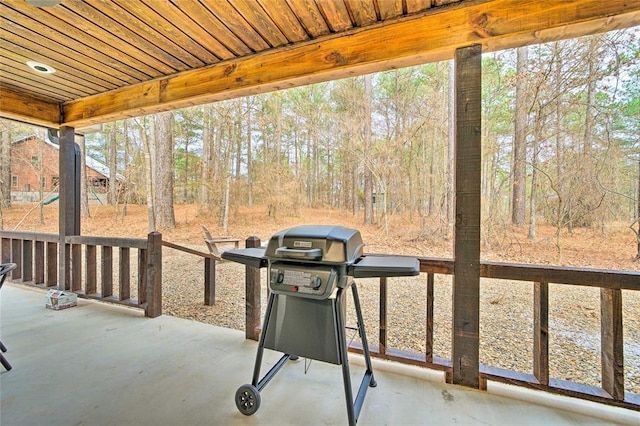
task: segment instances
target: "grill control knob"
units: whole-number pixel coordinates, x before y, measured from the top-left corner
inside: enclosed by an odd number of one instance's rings
[[[279,284],[281,284],[284,280],[284,274],[282,272],[278,272],[278,274],[276,278],[276,282]]]
[[[322,284],[322,280],[320,277],[316,277],[311,279],[311,284],[312,288],[317,290]]]

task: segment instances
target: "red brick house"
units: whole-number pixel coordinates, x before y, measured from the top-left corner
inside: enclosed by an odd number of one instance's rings
[[[59,173],[59,146],[48,141],[42,139],[35,135],[31,135],[16,141],[12,142],[11,153],[11,198],[15,201],[25,201],[38,202],[41,196],[45,201],[55,199],[58,191]],[[109,180],[108,167],[91,157],[86,157],[85,173],[91,195],[89,199],[100,199],[103,203],[107,189]]]

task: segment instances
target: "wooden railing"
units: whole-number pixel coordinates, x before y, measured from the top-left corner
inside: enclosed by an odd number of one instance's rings
[[[216,272],[216,261],[219,258],[212,254],[203,252],[165,241],[161,244],[166,247],[200,257],[204,258],[204,305],[211,306],[215,305]]]
[[[622,290],[640,291],[640,272],[598,270],[566,267],[542,266],[481,262],[481,274],[483,278],[530,282],[534,290],[534,297],[532,303],[533,323],[533,372],[529,374],[513,370],[481,365],[479,369],[482,388],[486,389],[486,381],[491,380],[579,398],[640,411],[640,395],[624,391],[624,372],[622,320]],[[601,355],[602,361],[601,388],[569,381],[551,378],[549,372],[549,283],[571,286],[587,286],[600,288],[601,322]],[[448,382],[452,381],[452,371],[451,360],[434,356],[434,284],[436,275],[453,275],[454,262],[448,259],[420,258],[420,269],[422,274],[426,274],[426,322],[425,353],[417,353],[392,348],[387,345],[388,320],[387,278],[379,278],[379,298],[378,345],[370,345],[371,355],[388,360],[444,371]],[[247,267],[246,337],[257,341],[260,331],[260,275],[255,268]],[[361,346],[356,342],[350,344],[350,350],[361,353]],[[416,312],[414,317],[420,317],[421,313]],[[259,245],[259,240],[251,243]]]
[[[12,272],[11,279],[43,288],[57,288],[74,292],[82,297],[116,303],[144,309],[147,317],[156,317],[162,314],[162,235],[156,232],[149,233],[147,239],[120,238],[85,236],[67,236],[64,241],[65,253],[69,256],[63,260],[69,267],[60,268],[59,235],[27,232],[0,231],[2,263],[14,262],[19,266]],[[137,268],[132,268],[131,250],[137,250]],[[113,280],[114,265],[118,265],[118,281]],[[63,280],[59,278],[59,273],[66,274]],[[132,277],[136,284],[132,293]],[[98,269],[100,273],[100,280],[98,283]],[[63,281],[65,288],[59,288]],[[114,251],[118,253],[117,262]]]
[[[640,395],[625,392],[623,345],[622,290],[640,291],[640,273],[636,272],[481,262],[481,274],[483,278],[528,282],[533,286],[533,372],[529,374],[513,370],[481,365],[478,372],[485,388],[487,379],[575,397],[640,411]],[[215,260],[208,254],[163,241],[160,233],[150,233],[147,239],[140,239],[76,236],[66,237],[65,243],[69,257],[69,268],[59,268],[59,235],[0,230],[2,263],[11,262],[18,264],[10,279],[45,288],[58,286],[58,270],[64,270],[66,289],[77,293],[83,297],[119,303],[144,309],[147,316],[154,317],[162,314],[162,245],[205,258],[205,304],[213,304],[215,300]],[[587,286],[600,288],[601,326],[601,388],[549,377],[549,283],[571,286]],[[420,272],[426,275],[426,332],[424,353],[417,353],[388,347],[388,321],[387,278],[379,279],[379,298],[378,345],[370,345],[371,355],[381,358],[443,371],[447,373],[447,380],[451,381],[452,368],[450,359],[434,357],[434,291],[435,275],[453,275],[454,261],[447,259],[420,258]],[[247,338],[258,340],[261,322],[260,269],[246,266],[246,296],[245,331]],[[117,292],[113,282],[114,249],[119,252]],[[246,247],[260,247],[260,240],[254,236],[246,239]],[[131,249],[137,250],[137,271],[131,268]],[[131,293],[131,277],[137,281],[136,296]],[[349,350],[360,351],[357,343],[353,343]],[[99,284],[97,277],[98,266],[101,272]]]

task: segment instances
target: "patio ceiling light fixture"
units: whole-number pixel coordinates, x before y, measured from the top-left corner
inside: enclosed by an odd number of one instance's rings
[[[51,74],[55,73],[56,70],[52,67],[35,61],[27,61],[26,64],[32,69],[37,72],[47,74]]]
[[[27,4],[28,3],[36,7],[52,7],[57,5],[62,1],[60,0],[27,0]]]

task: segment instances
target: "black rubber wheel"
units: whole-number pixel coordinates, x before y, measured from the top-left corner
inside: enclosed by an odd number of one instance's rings
[[[261,400],[260,394],[256,387],[250,384],[245,384],[240,387],[236,392],[235,397],[236,406],[241,413],[248,416],[252,415],[259,409]]]

